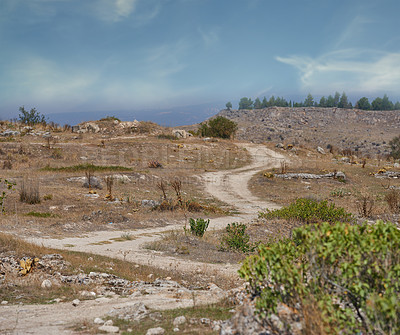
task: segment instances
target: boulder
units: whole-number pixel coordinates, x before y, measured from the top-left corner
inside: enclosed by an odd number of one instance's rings
[[[180,139],[183,138],[181,139],[186,139],[188,136],[186,131],[185,130],[181,130],[175,129],[177,130],[172,130],[172,134],[176,137]]]

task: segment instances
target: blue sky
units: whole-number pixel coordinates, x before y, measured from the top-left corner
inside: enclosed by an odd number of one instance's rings
[[[399,0],[283,0],[277,1],[259,0],[0,0],[0,116],[18,112],[18,106],[35,107],[43,113],[109,110],[155,109],[204,103],[219,103],[238,100],[244,96],[264,96],[305,97],[309,91],[317,97],[344,91],[351,97],[374,97],[387,93],[392,100],[400,100],[400,29],[398,23],[400,4]]]

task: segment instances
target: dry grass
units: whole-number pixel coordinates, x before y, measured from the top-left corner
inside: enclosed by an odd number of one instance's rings
[[[267,178],[264,174],[271,173],[280,173],[280,170],[272,170],[264,171],[255,175],[250,182],[250,189],[258,197],[272,201],[282,205],[288,205],[301,196],[321,200],[327,199],[335,203],[337,206],[342,207],[355,214],[359,214],[360,199],[362,203],[363,194],[369,198],[366,214],[378,216],[389,212],[389,207],[385,199],[387,192],[386,182],[371,175],[377,172],[386,162],[380,162],[380,166],[378,160],[369,159],[363,169],[363,161],[359,158],[359,164],[348,164],[340,162],[340,156],[335,156],[330,154],[320,157],[314,151],[300,148],[297,153],[293,162],[289,165],[288,172],[293,173],[308,173],[323,174],[328,172],[343,171],[346,175],[347,179],[345,183],[335,179],[301,180],[286,180],[279,178]],[[391,180],[390,185],[394,187],[400,187],[400,182],[397,178],[396,180]],[[373,199],[372,214],[369,208]],[[394,167],[392,171],[397,171]]]

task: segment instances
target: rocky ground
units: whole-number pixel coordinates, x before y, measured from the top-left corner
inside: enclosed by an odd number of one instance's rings
[[[348,149],[366,155],[385,155],[390,152],[388,144],[390,140],[399,134],[400,122],[400,111],[368,111],[353,109],[307,107],[301,108],[271,107],[266,109],[256,110],[224,110],[217,114],[226,117],[238,123],[239,129],[237,139],[249,140],[260,143],[271,141],[277,143],[303,145],[327,148],[327,146],[333,146],[341,150]]]

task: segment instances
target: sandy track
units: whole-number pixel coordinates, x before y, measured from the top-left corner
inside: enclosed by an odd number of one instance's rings
[[[28,241],[51,248],[72,250],[93,253],[115,258],[123,259],[123,252],[130,252],[126,255],[126,260],[145,265],[149,265],[169,270],[182,271],[188,273],[206,273],[210,275],[235,276],[238,268],[237,264],[232,265],[208,264],[166,256],[158,252],[143,249],[144,244],[159,239],[162,234],[169,230],[182,229],[184,223],[179,221],[165,227],[127,231],[111,231],[94,232],[81,237],[58,239],[30,238]],[[268,201],[263,201],[252,195],[247,185],[251,177],[260,170],[280,166],[280,161],[285,159],[285,157],[261,145],[251,144],[239,144],[240,147],[247,149],[252,157],[252,162],[245,167],[237,169],[207,173],[201,176],[207,192],[211,195],[233,206],[238,210],[239,214],[232,216],[213,219],[210,225],[209,229],[220,229],[232,222],[249,222],[256,217],[259,210],[267,208],[278,208],[278,206]],[[87,319],[93,320],[94,317],[103,315],[112,307],[122,303],[118,300],[100,304],[94,301],[87,301],[75,308],[71,308],[71,304],[65,303],[50,306],[44,305],[0,306],[0,333],[11,334],[29,334],[71,333],[71,330],[66,330],[66,326]],[[177,302],[167,297],[152,298],[139,297],[137,301],[141,301],[154,308],[174,308],[186,306],[190,306],[190,300]],[[130,233],[132,240],[121,242],[109,240],[113,238],[119,238],[124,233]],[[121,304],[131,304],[133,300],[129,299]],[[111,244],[100,244],[108,240]]]

